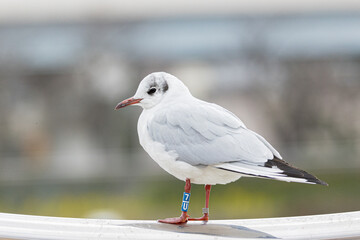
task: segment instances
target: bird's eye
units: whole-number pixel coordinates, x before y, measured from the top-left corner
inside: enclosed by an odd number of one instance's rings
[[[154,94],[156,92],[156,88],[152,87],[154,88],[150,88],[147,93],[150,95]]]

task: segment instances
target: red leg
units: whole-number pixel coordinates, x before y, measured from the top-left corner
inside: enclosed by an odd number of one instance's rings
[[[198,218],[190,218],[187,220],[192,221],[208,221],[209,217],[209,200],[211,188],[211,185],[205,185],[206,197],[205,204],[205,208],[203,208],[203,213],[204,215],[202,217]]]
[[[182,213],[180,217],[170,218],[163,219],[159,219],[158,222],[172,224],[179,224],[186,223],[188,220],[189,216],[186,211],[182,211]],[[190,193],[191,188],[191,184],[190,179],[186,179],[186,182],[184,190],[185,190],[185,193]]]

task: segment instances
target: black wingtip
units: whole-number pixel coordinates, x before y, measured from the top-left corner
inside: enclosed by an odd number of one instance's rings
[[[284,171],[283,173],[290,177],[306,179],[308,183],[320,184],[318,185],[328,186],[328,183],[325,182],[319,179],[315,176],[305,171],[290,165],[290,164],[276,157],[274,159],[270,160],[267,161],[264,166],[272,168],[274,166]]]
[[[325,186],[329,186],[329,184],[324,181],[323,181],[319,179],[316,180],[319,180],[315,183],[317,184]],[[314,175],[314,177],[315,177],[315,176]]]
[[[307,182],[321,185],[325,186],[329,186],[329,184],[324,181],[321,180],[316,177],[316,176],[309,174],[310,175],[314,178],[310,179],[307,179]]]

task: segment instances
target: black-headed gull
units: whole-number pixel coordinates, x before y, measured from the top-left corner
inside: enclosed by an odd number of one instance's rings
[[[147,75],[141,82],[134,96],[119,103],[115,109],[119,109],[131,105],[140,105],[143,109],[137,125],[140,143],[145,150],[163,169],[177,178],[186,182],[182,205],[182,213],[180,217],[163,219],[158,221],[165,223],[183,224],[189,220],[198,220],[207,221],[209,217],[208,205],[211,185],[220,184],[226,184],[237,180],[241,177],[255,177],[279,180],[284,181],[328,185],[314,176],[283,161],[281,156],[276,149],[261,136],[248,128],[244,124],[239,118],[229,111],[215,104],[203,101],[192,96],[188,88],[176,77],[164,72],[158,72]],[[191,183],[204,184],[206,192],[206,204],[201,218],[189,218],[187,211],[189,206]]]

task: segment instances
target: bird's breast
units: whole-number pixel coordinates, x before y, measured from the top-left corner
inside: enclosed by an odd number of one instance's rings
[[[138,124],[138,130],[139,140],[141,145],[144,149],[156,163],[166,171],[177,178],[184,181],[188,178],[195,176],[201,175],[202,171],[198,167],[194,166],[182,161],[177,161],[178,156],[175,151],[167,151],[166,146],[161,143],[154,141],[150,136],[148,129],[149,121],[151,121],[154,115],[143,111],[139,119]]]

